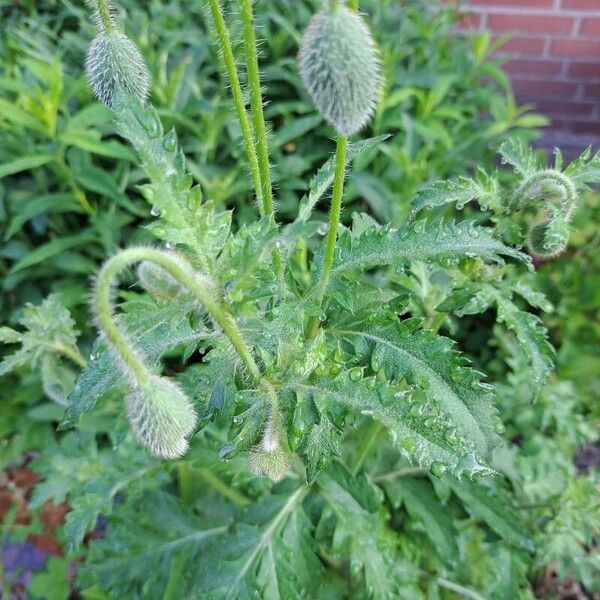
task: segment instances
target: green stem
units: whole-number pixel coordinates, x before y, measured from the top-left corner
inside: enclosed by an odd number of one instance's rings
[[[186,505],[190,505],[193,498],[193,484],[191,463],[188,461],[179,461],[177,465],[177,472],[179,493],[182,503]]]
[[[110,33],[114,28],[114,24],[106,0],[97,0],[97,12],[105,32],[106,33]]]
[[[273,216],[273,198],[266,127],[263,110],[263,104],[258,63],[257,48],[252,7],[252,0],[239,0],[241,6],[248,79],[253,126],[257,141],[258,158],[262,188],[263,210],[265,215]]]
[[[247,345],[241,336],[232,316],[215,296],[216,286],[209,278],[195,271],[187,261],[177,255],[163,251],[145,247],[134,247],[121,251],[106,262],[99,274],[95,291],[95,302],[98,321],[103,332],[108,340],[140,385],[148,384],[150,377],[149,369],[133,348],[117,324],[111,299],[112,282],[123,270],[138,262],[150,261],[163,268],[191,292],[223,330],[254,381],[264,386],[260,371]]]
[[[251,503],[245,496],[235,489],[229,486],[216,476],[210,469],[204,468],[200,468],[195,470],[201,477],[219,493],[230,501],[235,506],[239,508],[243,508]]]
[[[356,476],[360,470],[364,462],[383,427],[381,423],[377,421],[373,421],[371,424],[370,429],[367,435],[365,444],[363,446],[361,452],[357,455],[356,459],[351,467],[352,474]]]
[[[254,138],[245,106],[241,87],[235,63],[230,36],[223,15],[219,0],[209,0],[210,7],[219,43],[230,85],[237,118],[242,132],[244,147],[257,197],[262,201],[260,205],[263,214],[267,214],[263,198],[263,193],[260,169],[256,152]]]
[[[56,343],[54,346],[55,351],[69,359],[80,367],[84,369],[87,365],[87,361],[81,354],[78,350],[73,349],[66,345],[61,343]]]
[[[316,302],[320,306],[329,283],[329,280],[334,260],[335,249],[341,212],[345,173],[347,144],[347,138],[342,136],[338,136],[337,141],[334,178],[328,230],[325,245],[325,254],[319,280],[316,287]],[[309,337],[314,337],[318,329],[318,318],[313,317],[310,322],[308,328],[308,333]]]
[[[548,169],[539,171],[526,178],[516,191],[514,198],[515,203],[524,201],[543,200],[544,185],[553,185],[560,189],[562,197],[561,202],[561,207],[564,212],[564,217],[566,221],[571,221],[577,205],[577,191],[571,179],[561,172],[553,169]]]
[[[357,11],[358,11],[359,5],[359,0],[348,0],[347,5],[347,6],[350,10]]]

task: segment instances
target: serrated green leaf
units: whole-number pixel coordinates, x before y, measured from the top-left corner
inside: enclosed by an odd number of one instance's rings
[[[70,359],[80,366],[84,362],[77,347],[77,338],[79,334],[75,329],[75,323],[69,312],[61,303],[58,295],[51,295],[38,306],[26,305],[23,316],[19,322],[26,330],[20,333],[6,327],[0,328],[0,341],[7,343],[21,343],[21,347],[14,353],[4,358],[0,363],[0,375],[4,375],[19,366],[29,364],[31,368],[36,369],[43,363],[44,359],[51,358],[55,362],[58,357]]]
[[[454,426],[470,443],[475,454],[483,461],[489,454],[496,438],[494,418],[496,414],[493,388],[481,382],[480,374],[467,366],[467,361],[453,349],[453,341],[426,330],[419,330],[420,319],[409,319],[396,324],[385,326],[369,326],[364,330],[338,330],[338,335],[351,339],[365,341],[372,346],[372,364],[384,369],[387,379],[399,381],[406,377],[412,384],[421,388],[426,399],[431,404],[429,408],[431,421],[445,422],[447,427]]]
[[[330,508],[336,519],[333,550],[338,554],[347,555],[355,568],[360,568],[364,574],[365,585],[370,597],[376,600],[386,599],[393,595],[393,591],[400,582],[396,580],[393,568],[394,559],[382,533],[383,525],[379,514],[371,513],[363,507],[351,493],[328,473],[321,473],[317,483],[325,501]]]
[[[533,541],[524,533],[520,520],[511,508],[507,497],[498,490],[493,491],[479,484],[467,481],[459,481],[449,480],[452,489],[461,499],[472,516],[482,519],[488,526],[510,544],[530,551],[534,550]]]
[[[430,222],[422,220],[399,229],[390,226],[382,227],[376,226],[365,231],[356,238],[348,230],[342,234],[338,242],[332,276],[338,276],[348,271],[369,269],[381,265],[395,265],[400,266],[409,261],[418,260],[428,262],[444,262],[450,260],[457,260],[462,257],[475,257],[494,262],[502,262],[501,255],[509,256],[529,265],[531,261],[526,255],[506,245],[492,237],[490,229],[478,226],[472,222],[452,223],[439,220]]]
[[[290,493],[274,494],[242,511],[228,532],[209,546],[200,561],[194,586],[194,598],[203,599],[215,598],[249,600],[257,595],[275,600],[286,600],[303,596],[316,597],[325,578],[323,567],[316,554],[314,542],[310,534],[312,529],[302,507],[302,501],[310,489],[301,486]]]
[[[124,598],[137,596],[140,590],[144,590],[143,596],[149,600],[162,600],[172,572],[179,560],[183,561],[183,568],[175,570],[181,573],[178,583],[179,597],[190,598],[190,575],[205,561],[204,550],[210,541],[226,532],[227,526],[222,523],[206,525],[192,510],[184,508],[178,499],[164,492],[148,493],[116,510],[105,538],[92,543],[88,561],[81,567],[80,583],[85,586],[99,583],[103,589],[110,589],[112,594]],[[123,553],[124,544],[128,550]]]
[[[53,500],[56,505],[68,500],[70,507],[64,528],[70,554],[77,552],[86,533],[95,528],[97,519],[100,514],[107,516],[113,511],[115,494],[127,492],[129,499],[145,490],[159,487],[166,479],[156,474],[164,470],[163,465],[140,450],[136,442],[128,438],[116,448],[99,449],[93,435],[77,432],[65,436],[34,461],[33,468],[47,475],[45,481],[36,486],[31,501],[32,508],[38,508],[48,500]]]
[[[384,382],[375,382],[373,378],[366,378],[358,382],[352,381],[349,373],[344,373],[334,380],[311,385],[307,384],[290,384],[289,388],[298,389],[312,395],[316,405],[323,410],[328,406],[332,410],[344,407],[357,414],[368,415],[383,424],[389,432],[392,442],[407,458],[426,470],[433,470],[438,475],[448,470],[457,476],[464,474],[477,475],[493,473],[475,454],[472,443],[451,427],[452,435],[448,435],[449,423],[440,419],[428,420],[431,416],[427,411],[421,409],[422,403],[411,403],[405,391]]]
[[[403,502],[410,517],[416,525],[411,525],[427,535],[443,560],[448,561],[455,559],[458,551],[455,540],[456,534],[452,518],[438,500],[431,486],[427,481],[405,477],[405,478],[381,482],[391,500],[397,505]]]
[[[504,163],[508,163],[523,177],[527,177],[536,171],[540,166],[536,157],[531,149],[523,140],[512,138],[502,144],[499,149],[499,153]]]
[[[521,310],[504,294],[491,285],[487,285],[484,290],[492,297],[497,306],[498,320],[516,335],[520,345],[531,365],[531,398],[536,399],[547,381],[554,367],[555,350],[548,341],[547,332],[542,322],[536,315]]]
[[[493,177],[486,174],[483,170],[479,170],[476,178],[460,176],[456,181],[439,181],[434,183],[418,192],[412,203],[412,214],[414,215],[424,208],[433,208],[448,204],[456,204],[457,209],[461,210],[470,201],[477,200],[484,211],[490,208],[496,211],[502,211],[502,203],[498,181]]]

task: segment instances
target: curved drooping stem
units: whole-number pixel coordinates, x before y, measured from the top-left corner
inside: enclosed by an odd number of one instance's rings
[[[98,323],[107,339],[136,381],[143,385],[149,382],[151,374],[149,368],[135,350],[120,329],[115,317],[111,294],[113,283],[117,276],[125,269],[139,262],[152,262],[165,270],[196,298],[223,330],[252,378],[257,383],[264,387],[263,378],[248,346],[241,336],[233,318],[218,298],[216,284],[208,277],[195,270],[180,254],[146,247],[133,247],[121,251],[106,262],[98,276],[94,297],[97,314]]]
[[[265,202],[259,164],[255,148],[255,141],[244,102],[243,95],[235,63],[229,32],[226,25],[219,0],[209,0],[210,7],[225,67],[229,81],[237,118],[242,132],[243,142],[256,194],[260,201],[259,204],[262,214],[268,214],[268,206]]]
[[[569,234],[569,224],[573,217],[577,206],[578,195],[575,184],[568,176],[561,172],[553,169],[545,169],[537,172],[526,178],[516,191],[513,204],[519,202],[540,204],[547,214],[542,220],[531,227],[528,236],[528,243],[532,252],[539,256],[549,258],[560,254],[567,246]]]
[[[257,47],[252,6],[252,0],[239,0],[242,12],[243,30],[247,68],[248,82],[254,130],[257,140],[258,157],[262,188],[264,215],[273,216],[273,198],[266,127],[265,123],[257,51]]]
[[[563,212],[563,218],[568,221],[571,220],[575,211],[578,197],[576,187],[570,178],[562,172],[552,169],[546,169],[535,173],[524,180],[515,193],[515,203],[522,199],[533,201],[537,200],[544,201],[548,204],[558,196],[560,197],[560,207]]]
[[[345,177],[347,146],[347,138],[338,134],[336,148],[334,181],[333,186],[332,197],[327,235],[325,243],[325,253],[319,279],[317,283],[315,291],[317,304],[321,304],[328,285],[334,258],[337,235],[340,220]],[[318,319],[314,316],[309,323],[308,328],[308,337],[314,337],[318,328]]]

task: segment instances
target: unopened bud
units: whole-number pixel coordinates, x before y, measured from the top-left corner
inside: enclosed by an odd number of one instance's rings
[[[381,78],[378,51],[368,27],[361,16],[342,5],[333,10],[322,10],[313,17],[303,37],[299,55],[299,67],[302,80],[315,104],[324,117],[337,131],[340,135],[349,136],[364,127],[373,113],[379,97]]]
[[[188,448],[188,438],[195,428],[197,419],[193,405],[187,396],[176,383],[164,377],[152,375],[148,383],[134,389],[126,397],[126,402],[129,420],[132,430],[137,438],[149,451],[153,456],[169,459],[177,458],[185,454]]]
[[[133,98],[142,104],[146,101],[150,86],[150,75],[145,60],[136,45],[122,32],[116,29],[106,32],[100,33],[92,42],[88,51],[86,62],[86,73],[93,90],[98,99],[112,109],[116,109],[120,103]]]

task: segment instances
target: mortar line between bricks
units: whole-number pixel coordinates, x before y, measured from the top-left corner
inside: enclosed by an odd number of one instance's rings
[[[580,17],[599,17],[598,10],[569,9],[559,8],[558,11],[554,8],[525,8],[496,6],[490,7],[466,5],[461,7],[461,12],[468,12],[480,14],[498,14],[514,16],[537,16],[560,17],[569,17],[573,18]]]

